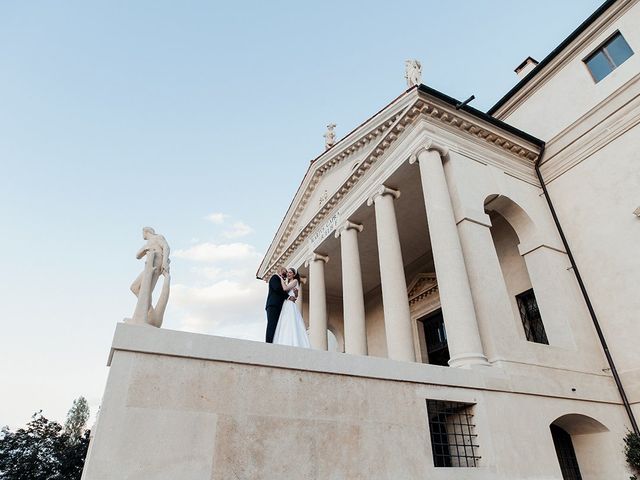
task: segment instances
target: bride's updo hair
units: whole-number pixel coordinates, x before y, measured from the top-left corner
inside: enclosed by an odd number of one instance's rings
[[[298,284],[301,284],[301,281],[300,276],[296,269],[292,267],[289,267],[288,270],[293,272],[294,276],[292,277],[298,281]]]

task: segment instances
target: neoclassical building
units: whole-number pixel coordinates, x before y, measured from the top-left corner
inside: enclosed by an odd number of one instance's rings
[[[621,441],[640,415],[640,125],[640,6],[637,0],[607,1],[540,63],[528,57],[516,70],[521,80],[486,114],[425,85],[414,85],[312,161],[256,275],[266,279],[280,266],[295,266],[306,279],[299,300],[314,349],[310,350],[119,324],[110,359],[111,370],[100,418],[83,478],[290,479],[624,479],[629,477]],[[112,476],[114,459],[122,476]]]

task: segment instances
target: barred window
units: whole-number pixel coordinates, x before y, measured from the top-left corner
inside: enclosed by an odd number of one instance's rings
[[[435,467],[477,467],[479,462],[477,437],[472,412],[473,404],[427,399],[427,408],[433,457]]]
[[[516,296],[516,299],[525,333],[526,339],[532,342],[544,344],[549,344],[533,289],[531,289]]]

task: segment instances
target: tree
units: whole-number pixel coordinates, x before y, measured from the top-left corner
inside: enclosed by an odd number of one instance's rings
[[[65,433],[70,436],[69,437],[70,442],[74,444],[81,441],[90,413],[87,400],[82,395],[78,399],[74,400],[73,404],[67,415],[67,417],[64,428]]]
[[[7,427],[2,428],[0,435],[0,480],[80,480],[85,458],[89,443],[89,431],[84,428],[88,415],[88,408],[85,401],[82,397],[75,401],[68,415],[65,427],[44,417],[41,411],[34,414],[27,427],[12,431]]]
[[[640,473],[640,435],[633,432],[629,432],[624,439],[625,447],[625,453],[626,459],[629,465],[636,473]],[[631,480],[635,480],[638,478],[636,474],[630,477]]]

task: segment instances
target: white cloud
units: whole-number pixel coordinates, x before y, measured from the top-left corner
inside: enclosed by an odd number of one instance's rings
[[[254,279],[243,280],[222,280],[203,287],[199,287],[177,284],[172,287],[172,302],[169,306],[179,321],[179,328],[187,331],[256,340],[262,340],[266,325],[264,305],[266,294],[266,283]]]
[[[265,303],[267,288],[265,282],[255,279],[255,270],[262,255],[252,244],[239,242],[219,243],[201,242],[175,251],[176,267],[183,268],[186,275],[181,278],[180,282],[173,285],[167,315],[167,324],[173,324],[173,328],[200,333],[263,341],[266,326]]]
[[[224,223],[225,219],[229,217],[229,215],[223,213],[217,212],[215,212],[203,217],[207,220],[215,224],[220,224]]]
[[[251,264],[246,266],[246,269],[242,265],[237,268],[221,268],[214,266],[195,266],[189,270],[190,272],[209,281],[218,281],[226,279],[241,280],[251,279],[255,278],[255,262],[252,261]]]
[[[246,261],[255,262],[261,258],[261,254],[252,245],[243,243],[216,244],[208,242],[204,242],[185,249],[178,250],[174,253],[174,257],[199,262],[208,262],[213,263],[233,261],[235,262]]]
[[[255,231],[248,225],[244,223],[239,221],[234,223],[231,228],[222,234],[227,238],[237,238],[245,236],[250,234]]]

